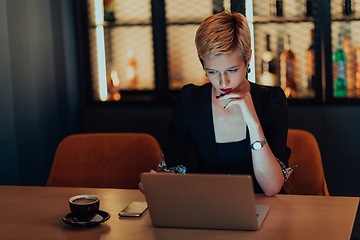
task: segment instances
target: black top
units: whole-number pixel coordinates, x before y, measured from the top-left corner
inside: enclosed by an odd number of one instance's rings
[[[250,161],[251,167],[250,174],[248,167],[240,164],[241,160],[239,155],[239,166],[232,162],[230,168],[223,165],[221,161],[224,155],[220,153],[215,138],[211,100],[212,98],[212,87],[211,82],[201,86],[190,84],[184,86],[175,104],[164,150],[165,161],[168,167],[173,167],[179,165],[183,165],[188,168],[188,172],[203,173],[213,173],[242,174],[245,172],[252,175],[254,179],[254,188],[255,192],[263,192],[257,188],[258,185],[255,179],[253,172],[252,161]],[[288,126],[288,107],[286,98],[282,89],[278,87],[263,86],[251,83],[251,87],[250,91],[256,112],[270,148],[275,156],[287,166],[290,155],[290,149],[286,146]],[[189,151],[194,145],[197,158],[188,162]],[[234,151],[229,151],[236,156],[231,157],[232,161],[237,158],[238,152],[235,146]],[[246,146],[251,155],[249,142],[243,146]],[[230,159],[230,155],[225,158]]]
[[[217,143],[217,150],[220,157],[220,161],[215,162],[214,165],[224,168],[225,171],[230,174],[237,173],[248,174],[252,174],[252,162],[251,151],[249,147],[249,137],[241,141],[225,143]]]
[[[252,176],[253,184],[254,188],[254,192],[259,193],[263,192],[260,186],[257,182],[254,174],[253,167],[250,145],[250,140],[248,133],[247,136],[244,140],[236,142],[222,143],[217,143],[217,150],[221,159],[216,163],[218,167],[222,168],[229,174],[247,174]]]

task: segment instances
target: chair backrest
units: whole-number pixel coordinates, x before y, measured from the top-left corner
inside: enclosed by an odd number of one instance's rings
[[[141,133],[94,133],[92,134],[77,134],[68,136],[61,141],[56,151],[49,177],[47,182],[47,186],[77,187],[104,188],[112,188],[133,189],[137,188],[140,181],[139,173],[150,171],[152,168],[156,170],[161,158],[162,151],[156,139],[152,135]]]
[[[311,133],[304,130],[289,129],[288,134],[287,144],[292,150],[288,166],[297,165],[297,166],[291,174],[284,186],[285,191],[289,194],[308,195],[318,195],[329,196],[324,174],[322,160],[318,144],[315,138]]]

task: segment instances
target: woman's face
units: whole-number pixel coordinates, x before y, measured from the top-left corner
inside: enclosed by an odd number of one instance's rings
[[[205,73],[215,89],[216,95],[228,93],[233,92],[238,92],[245,91],[247,86],[247,81],[245,78],[247,69],[247,65],[236,49],[230,53],[226,54],[219,54],[215,56],[208,60],[203,60]],[[249,62],[251,55],[251,53],[247,60]]]

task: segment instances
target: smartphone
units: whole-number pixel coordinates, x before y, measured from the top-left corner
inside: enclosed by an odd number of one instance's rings
[[[132,202],[124,208],[119,214],[119,216],[123,217],[128,216],[133,217],[137,217],[141,216],[143,212],[147,209],[147,202]]]

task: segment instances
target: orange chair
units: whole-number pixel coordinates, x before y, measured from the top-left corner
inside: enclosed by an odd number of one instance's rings
[[[324,174],[321,156],[317,141],[311,133],[303,130],[289,129],[287,144],[292,150],[288,165],[290,166],[297,165],[284,185],[284,189],[288,194],[307,195],[316,195],[329,196]]]
[[[139,176],[141,172],[146,172],[152,169],[157,169],[162,153],[161,149],[156,139],[152,136],[148,134],[138,133],[95,133],[93,134],[77,134],[68,136],[61,141],[56,151],[53,163],[46,186],[105,188],[137,189],[140,181]]]

